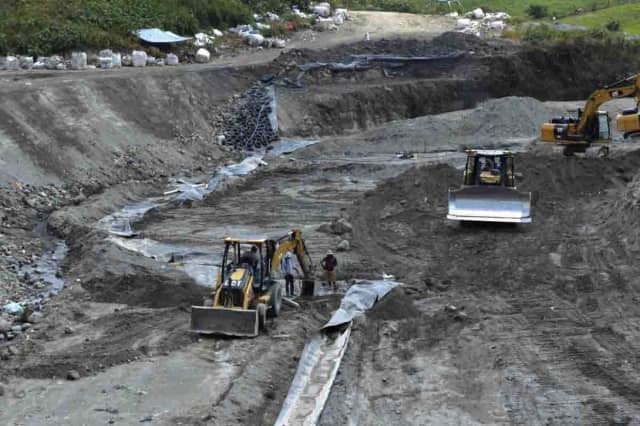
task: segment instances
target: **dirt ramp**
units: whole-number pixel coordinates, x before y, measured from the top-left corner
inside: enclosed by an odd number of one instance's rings
[[[155,308],[183,306],[189,306],[193,304],[201,304],[203,299],[211,291],[206,288],[197,284],[181,271],[168,264],[164,264],[145,257],[141,255],[134,255],[124,249],[110,245],[103,248],[95,248],[101,255],[99,261],[88,254],[73,264],[72,273],[80,279],[82,286],[89,294],[93,302],[120,303],[132,306]]]
[[[206,289],[194,283],[190,278],[180,277],[176,274],[159,275],[155,272],[141,266],[134,266],[123,274],[119,271],[104,271],[83,284],[84,288],[92,295],[93,300],[112,303],[125,303],[130,305],[157,308],[180,305],[200,304],[207,293]]]

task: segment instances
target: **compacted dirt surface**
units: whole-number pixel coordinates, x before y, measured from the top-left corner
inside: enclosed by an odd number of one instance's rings
[[[596,86],[633,73],[637,50],[630,45],[605,48],[598,41],[533,47],[502,40],[487,41],[456,33],[414,36],[412,16],[373,15],[334,36],[318,35],[318,43],[295,44],[277,57],[236,57],[233,64],[104,74],[83,73],[1,81],[0,142],[2,165],[0,263],[2,304],[18,300],[27,310],[21,315],[0,314],[0,422],[4,424],[273,424],[285,399],[305,343],[325,323],[354,279],[378,279],[389,274],[402,284],[354,323],[350,341],[319,424],[634,424],[640,416],[640,366],[638,362],[638,211],[640,204],[640,151],[617,137],[608,159],[589,153],[566,159],[558,150],[536,142],[541,122],[579,105]],[[206,338],[188,333],[190,309],[210,293],[224,235],[279,236],[300,228],[316,264],[328,249],[337,251],[339,291],[312,298],[297,298],[300,308],[285,307],[280,317],[268,320],[267,331],[254,339]],[[516,151],[516,169],[524,175],[519,189],[533,192],[533,224],[463,226],[446,220],[447,190],[459,186],[466,147],[509,148]],[[176,179],[194,183],[207,182],[216,171],[257,153],[216,142],[234,115],[252,90],[270,85],[275,94],[279,132],[283,138],[306,139],[306,147],[290,152],[266,151],[257,170],[227,179],[203,199],[176,200]],[[103,225],[124,206],[156,206],[131,224],[135,233],[114,235]],[[358,35],[367,22],[385,29],[366,43]],[[44,275],[65,281],[61,292],[53,293]],[[447,29],[447,21],[432,20],[432,33]],[[607,106],[613,113],[629,105],[618,102]],[[401,159],[397,152],[415,152],[414,158]],[[391,32],[395,20],[408,26]]]

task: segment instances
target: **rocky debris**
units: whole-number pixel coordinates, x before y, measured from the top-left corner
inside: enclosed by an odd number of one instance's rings
[[[74,203],[85,196],[79,186],[53,185],[36,187],[15,182],[13,186],[0,188],[0,283],[0,311],[10,302],[20,302],[24,308],[30,309],[30,303],[22,304],[26,300],[36,300],[38,306],[51,296],[49,289],[50,279],[60,279],[60,274],[56,277],[55,265],[57,261],[56,256],[60,256],[56,249],[51,249],[49,240],[33,238],[34,224],[38,224],[39,231],[46,231],[41,219],[58,208]],[[35,306],[28,313],[41,310]],[[43,255],[49,260],[42,264]]]
[[[15,302],[9,302],[3,306],[3,311],[11,315],[20,315],[24,312],[24,307],[20,304]]]
[[[258,83],[249,90],[235,99],[228,112],[223,115],[222,135],[223,139],[216,140],[226,146],[249,151],[267,146],[278,139],[277,131],[272,127],[270,116],[272,112],[272,95],[267,84]]]
[[[350,244],[348,240],[342,240],[337,244],[336,249],[336,251],[341,252],[348,251],[350,248]]]
[[[78,371],[74,370],[69,370],[71,371],[68,371],[66,378],[71,381],[79,380],[80,379],[80,375]]]
[[[201,48],[196,52],[195,59],[196,63],[205,63],[209,62],[211,58],[211,54],[207,49]]]
[[[506,27],[505,21],[511,18],[506,12],[486,13],[480,8],[477,8],[464,15],[464,18],[457,19],[455,29],[456,31],[474,35],[481,37],[488,37],[498,35],[500,35]]]
[[[334,219],[332,222],[323,224],[318,227],[316,231],[326,233],[328,234],[341,235],[347,234],[352,232],[352,226],[344,217],[339,219]]]
[[[4,333],[9,332],[12,326],[12,323],[9,321],[0,317],[0,333]]]
[[[331,228],[332,233],[336,234],[337,235],[341,235],[349,233],[351,233],[353,228],[351,224],[345,219],[341,218],[337,220],[332,222],[330,226]]]

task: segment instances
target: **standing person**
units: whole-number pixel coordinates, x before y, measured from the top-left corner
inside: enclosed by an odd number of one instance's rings
[[[332,250],[328,250],[326,255],[321,262],[321,265],[325,272],[327,281],[334,291],[337,290],[336,273],[335,269],[337,266],[337,260],[333,254]]]
[[[290,297],[295,295],[294,286],[294,270],[297,274],[301,274],[294,262],[291,252],[287,252],[280,260],[280,272],[284,275],[286,284],[286,295]]]

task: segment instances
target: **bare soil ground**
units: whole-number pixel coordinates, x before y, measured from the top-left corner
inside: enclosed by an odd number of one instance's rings
[[[541,121],[559,113],[566,104],[543,103],[528,96],[559,101],[584,98],[596,85],[629,73],[633,48],[614,53],[596,49],[595,44],[534,48],[449,34],[435,39],[379,40],[334,46],[329,50],[291,49],[272,63],[233,68],[133,71],[121,75],[86,73],[68,82],[57,76],[0,85],[2,92],[22,96],[5,99],[0,110],[11,121],[0,137],[4,150],[30,162],[19,179],[35,183],[57,181],[74,185],[50,207],[42,194],[27,211],[23,205],[40,189],[5,189],[4,206],[22,220],[6,234],[26,241],[37,218],[70,244],[63,270],[66,289],[44,307],[44,315],[10,341],[0,341],[0,419],[7,424],[84,424],[97,422],[171,424],[270,424],[277,417],[305,341],[339,304],[339,294],[303,301],[301,310],[288,309],[257,339],[200,339],[187,333],[189,308],[210,291],[174,265],[132,249],[134,242],[215,252],[220,238],[231,233],[280,235],[294,227],[302,229],[314,260],[346,238],[352,248],[338,255],[342,291],[353,278],[377,277],[389,272],[406,284],[384,299],[365,320],[359,320],[320,424],[604,424],[629,424],[638,418],[637,314],[635,257],[640,249],[636,225],[640,156],[632,144],[615,143],[610,159],[589,155],[566,159],[550,148],[532,144]],[[127,241],[114,239],[96,228],[97,221],[130,201],[161,194],[170,175],[183,173],[197,178],[239,156],[210,143],[228,99],[267,72],[275,75],[277,83],[300,74],[296,65],[312,61],[338,61],[351,54],[446,55],[457,52],[462,56],[394,67],[394,75],[377,65],[363,72],[310,72],[300,77],[301,87],[277,85],[279,116],[285,135],[322,137],[320,143],[285,156],[266,158],[268,165],[200,201],[161,209],[134,226],[141,236]],[[459,185],[463,146],[511,147],[519,152],[516,165],[525,176],[521,189],[536,191],[533,225],[460,227],[445,220],[447,188]],[[322,225],[341,216],[351,222],[353,231],[342,235],[329,234]],[[136,148],[126,167],[111,159],[114,153]],[[416,160],[397,160],[395,151],[418,151]],[[71,369],[79,374],[80,380],[65,380]],[[356,41],[357,29],[342,41]],[[188,137],[195,128],[202,137]]]

